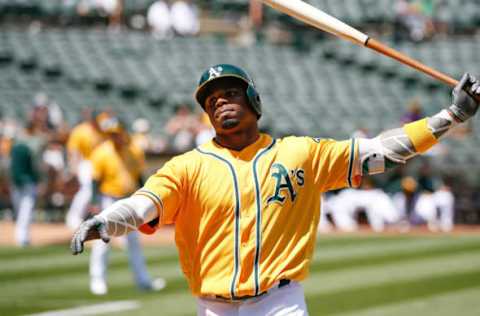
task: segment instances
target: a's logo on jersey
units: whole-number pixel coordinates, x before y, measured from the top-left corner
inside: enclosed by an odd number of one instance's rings
[[[223,68],[219,66],[220,67],[215,68],[213,67],[209,69],[209,79],[215,78],[220,76],[223,70]]]
[[[304,185],[304,169],[296,169],[288,171],[286,167],[279,163],[274,163],[271,168],[272,172],[272,176],[276,181],[274,194],[267,199],[267,204],[276,202],[282,204],[283,204],[288,194],[292,202],[294,202],[297,194],[293,185],[294,181],[300,186]]]

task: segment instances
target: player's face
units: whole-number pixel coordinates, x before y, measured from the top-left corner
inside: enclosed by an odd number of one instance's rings
[[[246,94],[244,85],[238,82],[238,80],[230,80],[229,79],[216,81],[211,88],[209,96],[205,99],[205,109],[209,117],[211,122],[217,133],[223,133],[234,132],[257,124],[257,118],[256,114],[250,106]]]

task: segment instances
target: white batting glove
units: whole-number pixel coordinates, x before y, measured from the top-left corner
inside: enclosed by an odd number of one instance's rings
[[[479,106],[480,94],[480,82],[473,76],[468,73],[465,73],[460,81],[457,86],[453,89],[452,93],[453,97],[453,104],[449,107],[448,111],[452,114],[455,119],[460,122],[464,122],[470,118],[474,116],[477,111]]]
[[[83,222],[74,234],[72,238],[70,247],[73,255],[76,255],[83,252],[84,248],[84,242],[91,240],[98,239],[102,239],[106,243],[110,242],[110,238],[107,232],[106,225],[100,217],[96,216]]]

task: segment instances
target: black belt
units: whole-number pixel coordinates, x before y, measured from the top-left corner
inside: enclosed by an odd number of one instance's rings
[[[231,297],[226,297],[219,295],[215,295],[215,298],[218,299],[231,302],[240,301],[241,301],[253,298],[257,298],[266,294],[267,294],[269,290],[268,290],[255,295],[250,295],[237,297],[239,296],[237,296],[230,298]],[[287,279],[281,279],[276,287],[281,288],[291,283],[291,280]]]

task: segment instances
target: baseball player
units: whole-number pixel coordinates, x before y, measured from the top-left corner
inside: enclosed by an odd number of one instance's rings
[[[324,202],[325,210],[330,213],[335,224],[340,230],[349,232],[358,230],[359,228],[356,218],[358,209],[363,209],[367,216],[368,223],[375,232],[382,232],[385,228],[386,224],[395,224],[399,222],[400,216],[392,199],[381,189],[375,187],[371,179],[366,178],[359,189],[347,189],[343,190],[338,194],[331,197]]]
[[[92,197],[92,169],[90,160],[90,156],[95,147],[105,140],[105,137],[100,130],[99,126],[99,122],[107,118],[108,114],[104,112],[98,113],[87,110],[86,116],[86,120],[75,127],[71,132],[67,142],[67,146],[69,167],[76,176],[80,186],[72,201],[71,205],[65,219],[67,226],[72,229],[76,229],[81,223],[86,216],[88,206]]]
[[[452,230],[454,225],[454,214],[455,198],[449,186],[440,181],[438,185],[431,183],[427,183],[417,182],[413,177],[405,177],[402,181],[402,192],[397,192],[393,197],[394,203],[401,217],[405,219],[405,223],[411,222],[415,224],[426,222],[428,228],[432,231],[440,230],[444,232],[448,232]],[[435,185],[439,189],[434,189]],[[417,187],[421,187],[418,191]]]
[[[100,127],[107,137],[106,141],[99,145],[91,154],[90,160],[92,165],[94,190],[94,196],[98,190],[101,194],[101,209],[106,209],[118,199],[125,197],[133,193],[138,188],[141,181],[141,175],[144,165],[144,154],[142,149],[133,143],[123,125],[117,118],[111,117],[100,122]],[[136,285],[143,290],[161,290],[165,285],[165,281],[161,279],[151,280],[148,274],[138,237],[138,233],[134,231],[123,237],[128,249],[129,261],[134,274]],[[103,295],[107,293],[106,273],[108,260],[109,245],[97,240],[93,245],[90,261],[90,291],[96,295]]]
[[[216,133],[213,140],[171,160],[149,178],[144,186],[128,198],[117,201],[100,214],[82,224],[72,238],[71,246],[73,254],[82,253],[84,241],[101,238],[105,243],[113,236],[123,235],[138,228],[145,232],[151,232],[164,224],[174,224],[176,240],[181,265],[192,292],[197,298],[197,315],[307,315],[307,310],[302,287],[299,282],[307,277],[315,246],[321,193],[333,189],[358,186],[362,175],[379,173],[396,164],[400,164],[432,147],[449,129],[473,116],[479,105],[469,94],[480,96],[480,82],[466,73],[454,91],[453,105],[435,115],[383,133],[372,139],[352,139],[344,141],[305,137],[288,137],[276,139],[259,132],[258,121],[262,114],[260,97],[252,80],[244,71],[234,65],[222,64],[211,67],[202,74],[195,96],[198,102],[209,116]]]
[[[10,151],[10,156],[9,173],[11,184],[11,198],[14,211],[16,215],[15,240],[18,246],[23,247],[28,246],[31,240],[30,231],[30,224],[33,219],[35,205],[37,198],[38,184],[40,180],[42,172],[40,155],[46,144],[46,140],[34,130],[33,125],[27,122],[27,125],[15,138]]]

